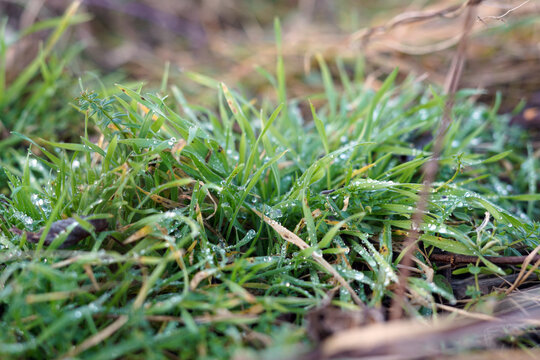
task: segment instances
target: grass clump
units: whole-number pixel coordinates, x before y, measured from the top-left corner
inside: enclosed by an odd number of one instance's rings
[[[443,96],[410,78],[396,85],[396,72],[389,75],[376,93],[349,79],[344,66],[339,67],[344,91],[338,93],[323,58],[319,58],[325,92],[308,99],[287,99],[283,63],[278,61],[277,76],[268,75],[283,103],[255,103],[224,85],[205,78],[203,83],[217,90],[218,104],[216,111],[186,102],[181,89],[172,85],[170,97],[120,85],[113,97],[83,90],[76,104],[85,125],[85,133],[77,143],[39,142],[24,135],[44,156],[27,155],[20,175],[4,168],[12,195],[1,198],[0,311],[3,330],[0,335],[0,353],[5,357],[73,357],[103,359],[128,355],[132,358],[225,358],[244,350],[265,349],[276,356],[299,344],[307,344],[304,315],[337,288],[336,276],[315,260],[323,257],[368,307],[383,309],[388,305],[397,277],[397,265],[422,183],[422,165],[427,161],[444,106]],[[431,266],[427,258],[433,250],[478,256],[478,264],[457,270],[474,274],[504,274],[513,271],[493,264],[487,256],[515,255],[538,246],[539,208],[535,208],[537,163],[531,152],[514,146],[524,133],[510,128],[505,117],[468,99],[472,91],[459,91],[451,125],[445,137],[438,182],[434,184],[421,232],[418,260]],[[431,314],[435,301],[456,302],[452,289],[443,274],[432,276],[420,271],[410,282],[409,314]],[[66,251],[61,247],[65,234],[44,247],[44,239],[54,221],[73,217],[92,235]],[[274,230],[277,223],[300,237],[309,247],[299,249]],[[357,309],[349,292],[341,286],[332,303],[350,309]],[[106,231],[94,232],[87,219],[104,218],[110,223]],[[37,244],[28,241],[28,234],[17,235],[11,227],[33,232],[44,229]],[[90,129],[98,130],[99,139],[88,136]]]
[[[62,16],[34,23],[18,33],[8,34],[7,29],[8,19],[3,17],[0,22],[0,114],[2,121],[1,128],[0,149],[5,149],[16,144],[22,140],[18,137],[9,136],[10,131],[24,132],[28,134],[37,132],[44,137],[50,137],[61,131],[65,131],[74,113],[65,103],[64,99],[71,96],[70,90],[74,84],[66,66],[74,61],[81,48],[72,44],[64,47],[59,46],[60,40],[70,26],[89,20],[88,15],[75,13],[79,4],[72,4]],[[39,47],[31,41],[32,36],[40,37],[44,30],[51,30],[50,34]],[[28,53],[35,52],[36,56],[29,60]]]

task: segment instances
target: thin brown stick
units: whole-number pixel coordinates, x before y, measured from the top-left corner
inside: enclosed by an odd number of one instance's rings
[[[432,254],[429,256],[430,260],[435,261],[448,263],[453,264],[463,264],[476,263],[479,259],[479,257],[466,255],[454,254],[447,253],[445,254]],[[528,256],[502,256],[498,257],[492,256],[485,256],[484,258],[489,261],[495,264],[502,265],[522,265]],[[532,256],[532,261],[540,261],[540,255]]]
[[[536,287],[521,293],[513,294],[503,300],[496,303],[494,307],[494,312],[491,316],[438,305],[456,314],[448,315],[442,315],[430,320],[422,319],[413,319],[382,323],[369,324],[359,327],[355,327],[332,334],[322,342],[317,350],[304,358],[309,359],[363,358],[378,359],[404,359],[439,358],[448,353],[448,349],[471,350],[486,347],[502,336],[507,336],[510,328],[513,335],[518,332],[527,333],[531,326],[537,326],[540,315],[540,307],[538,303],[540,288]],[[510,358],[507,356],[494,356],[498,358]],[[529,358],[523,355],[515,358]]]
[[[525,259],[523,263],[522,269],[518,275],[518,277],[511,287],[505,292],[508,294],[514,290],[526,280],[532,273],[536,269],[540,266],[540,256],[537,255],[540,250],[540,246],[537,246]],[[525,274],[528,265],[533,261],[535,262],[534,266]]]
[[[423,219],[423,215],[427,207],[428,198],[431,190],[431,185],[435,179],[439,166],[438,162],[442,149],[443,140],[447,130],[451,122],[452,115],[451,113],[454,101],[454,97],[463,69],[467,44],[468,35],[474,23],[477,6],[481,1],[467,1],[468,7],[463,27],[463,32],[455,55],[452,62],[450,70],[447,77],[446,86],[447,97],[441,124],[438,131],[434,144],[433,155],[426,164],[424,170],[424,181],[412,220],[411,230],[404,242],[404,255],[401,262],[402,267],[390,310],[390,319],[395,320],[401,318],[403,314],[404,297],[407,287],[407,283],[410,271],[407,269],[413,265],[412,257],[417,248],[416,244],[419,236],[419,229]]]
[[[351,37],[351,41],[361,41],[363,45],[367,44],[369,42],[370,38],[376,35],[385,33],[399,26],[414,23],[426,21],[436,18],[453,18],[459,16],[463,10],[470,6],[475,6],[481,3],[484,0],[469,0],[458,5],[454,5],[440,10],[420,11],[413,11],[400,14],[393,18],[384,25],[373,27],[355,32]]]
[[[527,0],[515,7],[511,8],[508,10],[503,14],[499,16],[491,16],[479,17],[479,20],[485,23],[485,19],[491,19],[498,20],[504,22],[504,18],[512,12],[517,10],[528,3],[531,0]]]

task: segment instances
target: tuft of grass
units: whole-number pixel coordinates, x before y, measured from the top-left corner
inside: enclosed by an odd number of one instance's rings
[[[12,131],[23,132],[30,134],[37,130],[44,136],[52,134],[53,130],[58,131],[64,130],[68,121],[64,119],[73,116],[63,100],[70,95],[64,89],[73,85],[72,77],[67,74],[66,65],[71,62],[82,48],[73,45],[57,54],[53,51],[58,44],[61,37],[71,25],[87,21],[89,17],[83,14],[76,14],[80,2],[74,2],[65,12],[63,16],[35,23],[14,36],[6,36],[7,18],[2,18],[0,25],[0,113],[2,117],[2,130],[8,133]],[[8,53],[18,61],[18,48],[30,42],[27,38],[36,32],[51,29],[51,33],[43,45],[39,46],[37,56],[15,75],[5,73],[15,69],[6,69],[6,64]],[[9,136],[0,138],[0,149],[4,149],[21,141],[20,137]],[[10,75],[14,78],[8,82],[6,75]]]
[[[16,132],[30,137],[41,145],[45,145],[47,140],[76,141],[84,129],[84,122],[80,121],[77,110],[67,104],[69,100],[77,95],[78,84],[73,80],[76,66],[83,46],[65,40],[71,28],[90,19],[88,14],[77,12],[81,1],[74,1],[61,16],[36,22],[24,29],[8,34],[8,19],[0,16],[0,160],[3,166],[16,175],[21,176],[25,158],[20,156],[20,150],[31,144],[21,136],[13,136]],[[96,74],[89,72],[80,77],[96,87],[101,85],[101,93],[106,94],[111,91]],[[0,193],[8,193],[7,177],[2,173],[0,177]],[[113,74],[102,79],[106,83],[115,78],[121,78],[121,74]],[[37,53],[32,59],[28,56],[33,52]]]
[[[276,357],[299,352],[298,344],[308,344],[303,316],[338,288],[333,304],[357,310],[353,296],[372,308],[383,308],[391,298],[401,251],[422,182],[422,166],[430,156],[432,135],[438,126],[445,101],[437,91],[411,78],[396,84],[396,72],[389,75],[377,93],[365,88],[342,64],[337,66],[342,84],[335,84],[323,59],[318,57],[325,94],[314,94],[318,108],[305,99],[287,99],[283,61],[278,60],[275,89],[281,104],[253,103],[239,92],[196,73],[186,76],[214,88],[219,105],[215,110],[188,103],[179,87],[172,87],[172,97],[118,84],[118,94],[103,97],[97,92],[83,91],[75,105],[85,126],[81,141],[71,143],[40,140],[21,134],[41,155],[18,156],[24,165],[19,173],[3,167],[11,195],[0,198],[0,313],[3,330],[0,334],[0,353],[3,357],[54,358],[65,356],[96,359],[129,358],[227,358],[241,351],[264,350]],[[538,247],[540,209],[533,204],[540,199],[536,186],[539,166],[522,131],[509,127],[507,118],[468,100],[475,91],[462,89],[457,95],[453,122],[446,135],[438,180],[434,185],[421,229],[418,260],[430,266],[426,256],[435,250],[478,256],[478,264],[459,268],[454,273],[505,274],[513,270],[494,265],[485,256],[513,255]],[[82,216],[110,218],[110,227],[87,238],[69,250],[57,249],[62,239],[45,248],[43,239],[36,245],[9,229],[13,227],[34,232],[70,216],[88,228]],[[435,277],[421,271],[408,284],[414,299],[406,308],[412,316],[433,312],[436,301],[456,302],[450,285],[435,267]],[[306,245],[299,248],[288,241],[295,235]],[[311,113],[304,116],[300,106],[310,106]],[[88,135],[92,127],[100,134],[97,139]],[[353,293],[338,283],[340,278],[347,282]]]

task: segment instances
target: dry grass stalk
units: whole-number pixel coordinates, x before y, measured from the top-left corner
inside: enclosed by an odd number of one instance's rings
[[[412,218],[412,228],[403,244],[405,254],[404,255],[401,262],[402,268],[390,311],[390,318],[394,320],[401,318],[403,314],[403,308],[404,298],[407,286],[407,281],[410,271],[407,269],[412,266],[413,262],[412,258],[417,248],[416,244],[418,240],[420,226],[423,221],[423,215],[426,209],[429,196],[431,190],[431,186],[436,176],[439,166],[438,162],[442,149],[443,140],[447,129],[451,122],[451,113],[453,105],[455,92],[462,73],[465,60],[465,54],[467,46],[467,38],[472,27],[476,13],[476,7],[480,1],[468,2],[469,5],[464,22],[462,36],[457,51],[453,59],[451,67],[447,77],[446,86],[447,99],[446,100],[442,121],[435,140],[433,154],[424,169],[424,183],[420,193],[420,197],[416,205],[416,209]]]
[[[305,241],[289,230],[274,220],[254,209],[252,210],[277,232],[283,239],[297,246],[302,250],[308,249],[310,246]],[[311,253],[312,258],[332,275],[350,294],[355,303],[362,308],[365,308],[365,305],[345,279],[323,258],[322,254],[315,252]]]

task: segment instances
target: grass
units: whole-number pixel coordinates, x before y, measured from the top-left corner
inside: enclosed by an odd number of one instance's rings
[[[0,17],[0,151],[2,151],[2,165],[15,172],[23,167],[19,154],[22,148],[26,148],[29,144],[24,144],[22,137],[12,135],[16,132],[51,140],[67,140],[76,141],[84,129],[84,123],[78,119],[78,112],[67,103],[78,94],[79,86],[73,79],[77,77],[77,68],[82,67],[79,56],[84,47],[66,38],[71,27],[89,20],[90,15],[77,13],[77,9],[80,3],[75,2],[60,16],[36,22],[15,34],[7,33],[8,18]],[[110,81],[122,78],[121,72],[101,77],[96,72],[87,72],[81,76],[85,82],[99,88],[105,93],[110,90]],[[0,193],[8,193],[7,178],[1,173],[0,178]],[[43,39],[43,44],[37,42],[32,36],[39,38],[47,30],[50,34]],[[28,59],[34,50],[37,56]]]
[[[65,66],[72,62],[82,48],[72,45],[63,50],[61,58],[53,50],[58,44],[61,37],[69,26],[88,20],[88,16],[75,13],[77,6],[71,6],[63,16],[36,23],[10,38],[6,35],[7,17],[0,24],[0,112],[2,116],[2,131],[23,131],[27,133],[39,131],[42,136],[50,136],[56,131],[65,131],[67,124],[66,118],[73,116],[73,112],[65,104],[64,98],[69,96],[69,90],[74,84]],[[15,61],[27,61],[18,57],[17,49],[24,46],[25,37],[45,29],[52,29],[52,33],[38,51],[38,55],[15,75],[6,72],[15,70],[5,68],[8,54],[14,54]],[[18,143],[21,138],[8,136],[0,140],[0,149],[5,149]],[[9,75],[14,77],[8,84],[7,80]]]
[[[226,358],[237,354],[295,357],[311,345],[306,335],[305,313],[323,302],[344,278],[355,294],[341,286],[331,303],[347,309],[357,309],[356,296],[368,307],[386,309],[392,296],[402,247],[422,183],[422,165],[427,161],[444,106],[443,95],[411,77],[397,83],[395,71],[388,76],[376,93],[362,85],[363,73],[354,73],[345,62],[338,62],[338,84],[329,69],[337,70],[318,56],[324,91],[307,98],[288,99],[284,63],[278,54],[276,74],[265,73],[282,103],[256,102],[229,86],[197,74],[186,74],[186,78],[213,89],[218,104],[214,109],[186,102],[182,89],[171,83],[170,94],[148,92],[141,87],[118,85],[114,94],[84,88],[75,103],[64,97],[64,107],[75,107],[84,126],[79,142],[59,142],[15,131],[13,135],[30,143],[38,155],[14,153],[1,159],[10,195],[0,197],[1,232],[0,239],[0,353],[3,358],[77,358],[110,359],[122,356],[135,359],[196,358]],[[523,255],[538,246],[540,209],[534,205],[540,198],[536,188],[539,165],[525,132],[508,124],[508,117],[497,115],[497,104],[491,109],[470,100],[475,90],[458,91],[452,124],[445,136],[440,170],[423,221],[417,258],[435,271],[434,277],[421,270],[408,282],[412,298],[405,309],[410,316],[433,315],[436,302],[456,303],[449,281],[427,257],[433,250],[479,256],[477,264],[457,267],[453,275],[508,274],[515,268],[495,266],[486,256]],[[54,221],[72,216],[93,233],[71,249],[61,249],[62,234],[48,247],[42,242]],[[108,219],[110,226],[103,232],[93,232],[83,216]],[[31,232],[44,229],[38,244],[10,230],[13,226]],[[483,301],[478,288],[470,288],[471,303]],[[278,50],[280,32],[276,22]]]

